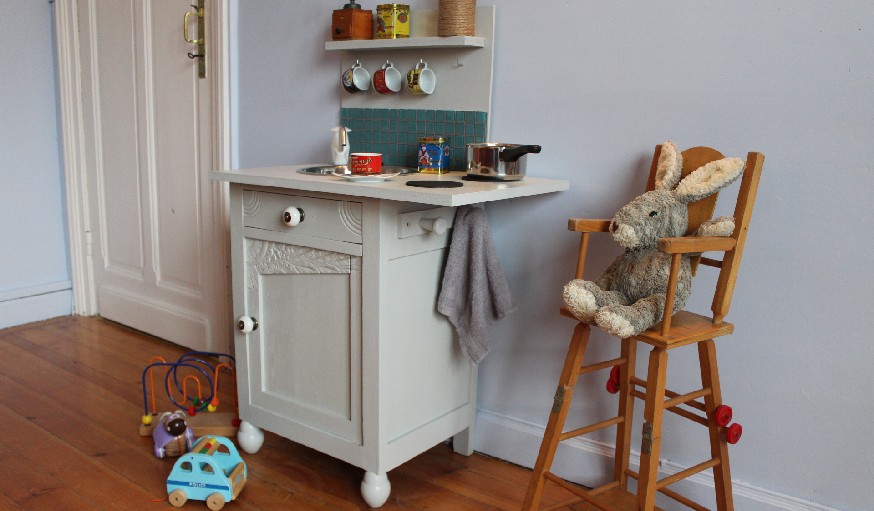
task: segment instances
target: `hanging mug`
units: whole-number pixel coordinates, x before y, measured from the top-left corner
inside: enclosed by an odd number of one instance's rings
[[[373,85],[377,92],[381,94],[390,94],[398,92],[401,90],[403,79],[401,72],[394,67],[392,62],[387,60],[380,70],[376,71],[373,76]]]
[[[436,84],[436,75],[433,70],[429,69],[424,61],[420,59],[413,69],[409,70],[407,74],[407,88],[411,93],[419,95],[428,95],[434,92]]]
[[[342,75],[341,81],[344,88],[348,93],[355,93],[364,91],[370,88],[370,74],[361,64],[357,59],[355,64],[350,68],[344,71]]]

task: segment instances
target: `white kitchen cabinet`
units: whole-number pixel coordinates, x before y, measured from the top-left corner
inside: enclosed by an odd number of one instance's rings
[[[469,456],[473,451],[477,369],[463,354],[449,321],[435,310],[451,233],[456,205],[566,190],[568,182],[538,179],[508,183],[467,183],[460,189],[426,189],[405,187],[403,181],[435,177],[415,175],[375,184],[350,183],[334,177],[300,175],[296,166],[211,173],[211,179],[230,181],[230,205],[234,315],[244,328],[234,334],[241,419],[250,427],[263,428],[365,469],[362,494],[371,507],[380,507],[391,492],[386,472],[451,437],[456,451]],[[239,439],[248,452],[260,448]]]

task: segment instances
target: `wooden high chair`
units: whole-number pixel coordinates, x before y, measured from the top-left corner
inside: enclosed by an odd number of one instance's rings
[[[620,356],[614,359],[583,365],[591,325],[579,321],[574,330],[539,453],[523,505],[523,511],[562,509],[584,501],[593,507],[581,508],[614,511],[654,511],[657,491],[697,511],[709,511],[705,507],[667,488],[671,484],[709,468],[713,468],[717,511],[733,511],[733,503],[727,444],[737,442],[742,431],[738,424],[729,425],[732,409],[723,405],[717,368],[714,338],[733,333],[733,325],[723,321],[729,309],[764,159],[761,153],[749,152],[741,180],[734,215],[736,226],[731,238],[688,236],[713,215],[717,194],[689,205],[689,229],[685,237],[659,239],[659,250],[673,255],[665,313],[666,320],[639,335],[622,339]],[[614,472],[612,482],[590,490],[569,483],[550,472],[558,442],[617,425]],[[712,458],[661,480],[657,480],[664,411],[668,411],[707,427]],[[692,261],[693,275],[698,263],[720,269],[711,309],[712,318],[681,310],[670,319],[681,253],[724,252],[721,260],[699,257]],[[619,393],[619,411],[616,417],[565,432],[563,430],[578,376],[602,369],[611,369],[606,390]],[[680,394],[666,389],[667,354],[670,350],[694,344],[698,349],[702,389]],[[582,278],[590,232],[608,232],[609,220],[569,219],[568,230],[582,233],[576,276]],[[634,397],[645,401],[639,473],[631,471],[629,463]],[[723,157],[717,150],[696,146],[683,152],[683,176],[705,164]],[[544,485],[548,479],[576,495],[573,499],[540,508]],[[651,345],[646,382],[635,376],[635,355],[638,342]],[[656,146],[647,189],[652,191],[661,146]],[[637,479],[637,492],[633,495],[628,488],[628,477]],[[560,314],[574,318],[564,306]]]

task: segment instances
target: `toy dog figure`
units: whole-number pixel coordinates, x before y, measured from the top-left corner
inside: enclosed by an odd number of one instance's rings
[[[185,412],[181,411],[165,412],[160,415],[157,423],[153,430],[154,448],[154,453],[156,457],[161,458],[168,456],[177,457],[191,450],[194,442],[194,438],[192,430],[187,426]]]

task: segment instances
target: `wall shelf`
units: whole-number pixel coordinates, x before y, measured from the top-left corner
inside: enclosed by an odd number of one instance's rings
[[[431,37],[415,37],[395,39],[376,39],[329,41],[325,42],[325,49],[329,51],[342,50],[385,50],[408,49],[441,48],[481,48],[485,46],[485,37],[455,36],[445,37],[433,36]]]

